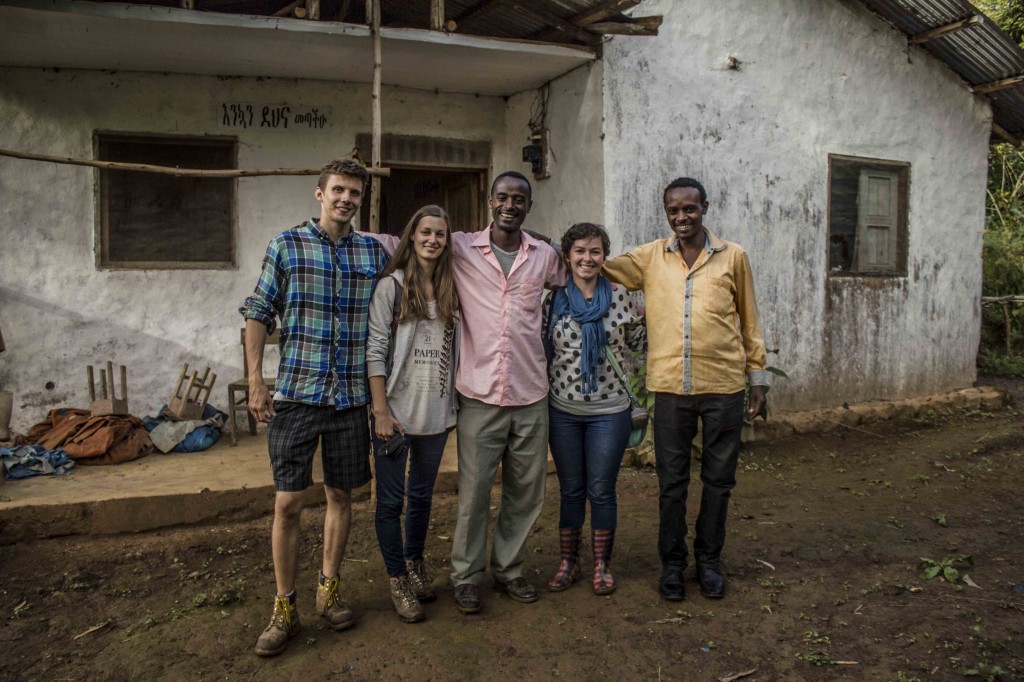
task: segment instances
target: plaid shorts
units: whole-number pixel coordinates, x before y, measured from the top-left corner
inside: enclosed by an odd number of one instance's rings
[[[329,406],[316,406],[295,402],[274,400],[274,409],[276,413],[268,427],[268,447],[276,490],[282,492],[301,492],[312,485],[313,456],[319,443],[321,447],[325,486],[346,490],[358,488],[371,480],[369,459],[370,445],[367,407],[363,406],[342,410]]]

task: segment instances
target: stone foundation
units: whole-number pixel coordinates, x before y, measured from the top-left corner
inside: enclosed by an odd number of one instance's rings
[[[947,414],[957,410],[977,410],[991,412],[1003,409],[1011,403],[1010,395],[1002,390],[990,387],[977,387],[910,399],[873,401],[851,405],[804,411],[785,411],[772,414],[768,423],[758,420],[752,429],[744,429],[744,442],[772,442],[797,434],[827,433],[839,429],[858,429],[860,425],[892,420],[912,420]],[[629,466],[653,466],[655,460],[652,441],[648,440],[638,448],[627,449],[622,464]]]

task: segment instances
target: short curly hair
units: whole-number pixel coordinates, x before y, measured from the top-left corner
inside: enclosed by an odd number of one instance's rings
[[[695,179],[688,177],[681,177],[675,179],[667,185],[663,191],[663,201],[665,196],[670,190],[680,188],[692,188],[697,189],[699,194],[701,203],[707,202],[707,193],[702,183]]]
[[[369,174],[366,168],[356,160],[349,158],[343,159],[335,159],[326,163],[322,168],[318,180],[318,186],[322,191],[326,189],[326,184],[330,175],[343,175],[353,177],[361,180],[364,192],[369,179]]]
[[[600,237],[605,257],[610,254],[610,239],[604,227],[598,224],[584,222],[580,222],[572,225],[564,234],[561,239],[561,248],[563,256],[568,257],[574,243],[579,240],[595,237]]]

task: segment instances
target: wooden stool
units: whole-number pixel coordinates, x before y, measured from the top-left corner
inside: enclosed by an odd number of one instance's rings
[[[87,377],[90,400],[90,409],[92,416],[113,415],[129,415],[127,395],[126,366],[119,365],[121,390],[122,396],[119,398],[115,397],[114,384],[114,375],[112,362],[107,361],[105,369],[100,369],[100,398],[97,398],[96,386],[94,376],[94,369],[92,365],[87,366]]]
[[[186,362],[183,366],[166,411],[170,415],[181,420],[201,420],[211,392],[217,377],[216,373],[210,376],[210,368],[206,367],[201,380],[194,370],[186,386],[185,384],[189,366]],[[186,387],[182,393],[182,386]]]

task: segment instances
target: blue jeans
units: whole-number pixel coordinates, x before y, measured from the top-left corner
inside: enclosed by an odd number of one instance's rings
[[[406,575],[405,560],[422,560],[431,512],[433,491],[449,432],[439,434],[423,436],[407,435],[409,446],[402,455],[395,457],[375,457],[376,487],[377,500],[375,526],[381,552],[389,576]],[[401,517],[406,498],[408,499],[405,522],[405,539],[403,544]],[[409,458],[408,482],[406,482],[406,462]]]
[[[733,394],[678,395],[656,392],[653,427],[657,474],[659,481],[659,553],[664,566],[682,569],[686,567],[688,555],[685,540],[687,532],[686,512],[691,463],[691,448],[698,429],[698,419],[702,422],[703,438],[700,478],[703,484],[700,507],[695,527],[694,552],[698,566],[718,568],[725,540],[728,503],[735,484],[743,419],[744,395],[743,391]]]
[[[586,513],[586,501],[591,501],[591,527],[596,530],[614,530],[617,526],[617,510],[616,483],[623,455],[631,431],[630,408],[615,414],[585,416],[569,414],[550,406],[549,411],[550,424],[549,441],[561,488],[559,527],[565,529],[582,527]]]

